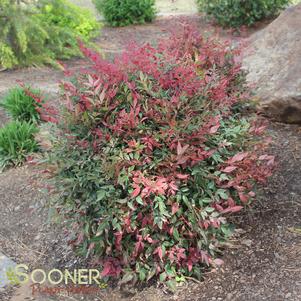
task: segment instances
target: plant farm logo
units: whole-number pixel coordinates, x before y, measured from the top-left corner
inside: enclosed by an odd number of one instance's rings
[[[19,264],[13,268],[9,268],[6,272],[7,279],[10,284],[15,285],[25,284],[29,282],[31,283],[30,287],[32,288],[32,295],[40,294],[55,295],[59,293],[76,294],[90,294],[97,293],[100,289],[104,289],[108,286],[102,279],[100,271],[96,269],[74,269],[71,271],[67,269],[62,270],[58,269],[53,269],[49,271],[45,271],[44,269],[36,269],[29,273],[29,267],[24,264]]]

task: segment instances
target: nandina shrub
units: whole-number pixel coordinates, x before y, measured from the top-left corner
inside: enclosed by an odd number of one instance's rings
[[[58,193],[52,205],[69,226],[70,242],[84,255],[91,258],[93,263],[103,265],[102,275],[123,277],[122,282],[135,281],[146,281],[155,276],[173,287],[176,281],[188,276],[200,277],[205,266],[221,263],[216,258],[223,243],[231,233],[231,226],[227,221],[227,215],[239,211],[250,203],[255,195],[253,188],[256,182],[264,182],[271,171],[273,157],[261,153],[266,143],[259,143],[256,136],[262,133],[264,127],[253,118],[244,117],[231,108],[235,105],[246,102],[248,98],[243,74],[237,59],[238,51],[209,39],[204,39],[189,26],[184,26],[177,34],[153,47],[149,45],[132,46],[112,63],[103,59],[97,54],[83,47],[83,53],[94,62],[94,68],[77,75],[72,81],[63,83],[65,107],[60,118],[60,134],[54,144],[54,151],[50,157],[52,175]]]

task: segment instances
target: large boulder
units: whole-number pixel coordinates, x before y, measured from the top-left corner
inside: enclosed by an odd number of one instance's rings
[[[247,78],[248,82],[256,84],[256,94],[259,100],[259,106],[267,115],[271,116],[280,121],[290,123],[301,123],[301,3],[285,10],[280,16],[264,29],[250,37],[250,43],[246,50],[243,66],[249,71]]]

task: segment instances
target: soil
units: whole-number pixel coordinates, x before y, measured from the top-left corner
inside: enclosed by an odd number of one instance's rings
[[[0,291],[0,301],[41,300],[82,300],[169,301],[173,300],[186,301],[208,301],[212,300],[229,301],[285,301],[301,301],[301,183],[301,130],[295,126],[272,123],[268,131],[275,139],[269,151],[275,155],[279,164],[274,175],[265,187],[260,188],[256,202],[252,208],[244,213],[232,218],[237,227],[236,233],[223,254],[224,265],[220,268],[206,273],[202,282],[189,281],[172,294],[162,287],[154,284],[146,288],[130,288],[122,289],[111,287],[104,289],[94,296],[61,295],[51,296],[32,296],[29,285],[6,288]],[[48,222],[48,210],[46,205],[50,197],[43,191],[41,183],[43,176],[36,171],[35,167],[28,164],[22,167],[8,170],[0,175],[0,251],[18,263],[26,263],[31,269],[38,268],[44,269],[85,267],[85,261],[74,254],[67,243],[63,229],[63,223],[53,224]],[[95,41],[107,56],[111,56],[120,52],[132,37],[141,43],[155,41],[160,37],[165,37],[169,28],[174,27],[179,18],[161,18],[150,25],[129,27],[119,29],[103,28],[100,38]],[[47,91],[53,99],[57,99],[58,81],[64,78],[63,71],[46,68],[28,69],[0,72],[0,94],[5,92],[8,88],[14,86],[17,79]],[[187,18],[197,24],[205,34],[214,32],[215,28],[198,15]],[[83,58],[66,62],[67,67],[75,71],[89,64]],[[235,40],[243,37],[233,37],[227,31],[219,31],[219,36],[223,39],[231,37]],[[0,109],[0,124],[6,123],[7,118]],[[252,31],[248,31],[242,36],[247,37]]]

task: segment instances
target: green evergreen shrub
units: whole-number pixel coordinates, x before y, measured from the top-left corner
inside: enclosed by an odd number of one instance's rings
[[[273,17],[276,15],[292,1],[288,0],[245,0],[247,1],[239,0],[197,0],[201,10],[207,13],[208,15],[213,17],[216,22],[220,25],[224,27],[239,27],[243,25],[250,26],[256,22],[264,19]]]
[[[112,26],[126,26],[132,24],[142,24],[147,22],[151,22],[155,17],[155,0],[93,0],[94,3],[97,9],[104,17],[107,23]]]
[[[40,0],[32,2],[13,0],[2,0],[0,3],[0,67],[5,68],[11,68],[17,66],[24,66],[46,64],[56,64],[56,59],[65,59],[75,55],[79,55],[78,43],[77,39],[81,39],[86,41],[91,37],[92,33],[98,26],[95,20],[91,14],[70,4],[65,0]]]

